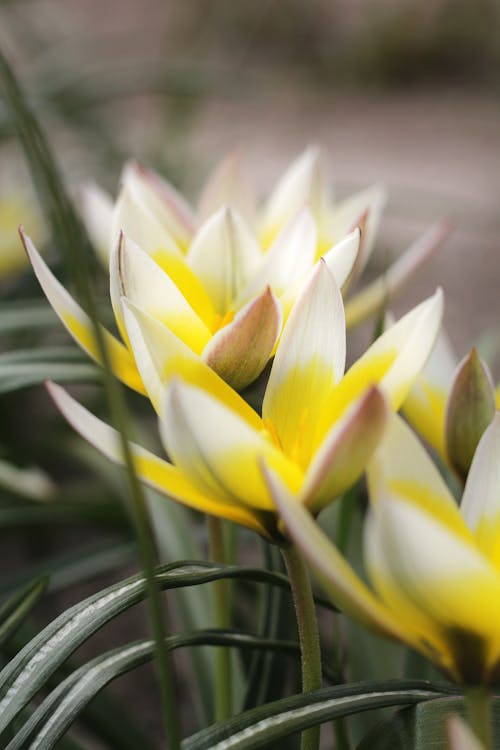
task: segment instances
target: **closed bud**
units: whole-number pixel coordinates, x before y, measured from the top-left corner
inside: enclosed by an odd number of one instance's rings
[[[449,461],[452,466],[462,479],[466,480],[476,448],[483,433],[494,417],[495,411],[495,394],[491,376],[487,366],[478,354],[474,347],[469,354],[458,365],[447,404],[446,413],[446,449]]]

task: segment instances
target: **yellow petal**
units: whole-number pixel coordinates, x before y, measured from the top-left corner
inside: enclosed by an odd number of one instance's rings
[[[97,344],[95,340],[92,322],[88,316],[53,275],[39,254],[30,238],[21,231],[21,236],[27,253],[39,282],[50,304],[68,331],[85,352],[94,360],[102,364]],[[101,327],[111,364],[114,374],[128,386],[141,393],[146,393],[131,352],[105,329]]]
[[[489,559],[500,569],[500,412],[496,412],[493,421],[483,434],[476,450],[466,483],[461,506],[461,512],[467,524],[473,533],[480,548]]]
[[[348,490],[360,477],[380,440],[387,422],[388,409],[384,398],[376,388],[371,388],[359,401],[355,402],[342,418],[333,425],[320,447],[313,457],[307,472],[300,500],[315,514],[334,499]]]
[[[251,528],[266,535],[266,531],[261,522],[258,514],[249,512],[246,508],[224,502],[219,498],[202,492],[183,474],[181,470],[138,445],[134,443],[129,443],[133,458],[135,471],[141,481],[171,499],[199,511],[219,516]],[[124,466],[122,447],[118,432],[97,418],[76,401],[61,387],[53,383],[48,383],[47,387],[56,405],[66,419],[81,436],[114,463]]]
[[[334,278],[322,261],[313,270],[287,321],[276,353],[263,403],[263,419],[284,451],[305,469],[313,451],[318,420],[328,396],[343,374],[345,363],[345,331],[342,299]]]
[[[278,302],[269,288],[246,305],[236,316],[233,321],[219,330],[212,338],[204,349],[202,359],[226,381],[234,389],[241,390],[255,380],[262,372],[270,357],[281,330],[282,313]]]
[[[304,478],[296,466],[266,437],[262,428],[260,432],[252,428],[234,412],[202,390],[174,380],[167,393],[160,429],[167,452],[195,485],[228,502],[235,501],[243,505],[269,511],[274,507],[258,465],[258,458],[263,457],[279,474],[292,492],[297,493]]]
[[[188,262],[190,267],[203,284],[216,311],[222,316],[232,309],[234,302],[262,260],[262,251],[249,227],[240,215],[230,207],[226,206],[209,218],[205,224],[200,228],[193,241],[188,254]]]
[[[124,296],[167,327],[197,354],[201,353],[211,337],[210,331],[194,311],[176,285],[154,260],[133,241],[121,234],[121,240],[113,254],[110,266],[111,288],[111,296],[116,317],[123,328],[123,316],[120,298]]]
[[[251,407],[207,365],[178,338],[171,331],[145,312],[127,300],[123,300],[125,321],[132,348],[147,391],[155,409],[159,413],[165,386],[173,376],[180,375],[186,382],[204,389],[237,413],[255,429],[261,429],[261,419]]]
[[[231,204],[250,225],[254,225],[256,212],[255,197],[247,179],[239,151],[234,151],[224,158],[218,165],[207,181],[203,189],[199,204],[198,215],[200,223],[205,222],[209,217],[220,209],[226,204]]]

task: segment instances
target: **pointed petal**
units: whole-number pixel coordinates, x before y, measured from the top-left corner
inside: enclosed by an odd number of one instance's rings
[[[209,494],[203,493],[176,467],[136,444],[129,443],[133,455],[135,472],[140,480],[167,497],[199,511],[216,515],[250,527],[265,535],[265,531],[257,514],[249,513],[248,509],[232,504],[225,503]],[[114,463],[123,466],[124,462],[119,433],[92,414],[74,399],[60,386],[49,382],[47,388],[57,407],[74,429],[87,441]]]
[[[125,322],[134,355],[146,389],[155,409],[159,413],[165,386],[173,376],[179,375],[188,383],[201,387],[238,414],[255,429],[262,429],[261,419],[248,404],[207,365],[166,327],[147,313],[124,298],[123,303]]]
[[[240,215],[230,207],[226,206],[212,216],[208,220],[198,231],[189,250],[188,261],[190,267],[202,282],[216,311],[223,317],[228,311],[234,309],[233,305],[240,292],[255,271],[262,259],[262,251],[249,227]]]
[[[293,497],[273,470],[261,462],[262,471],[277,508],[282,518],[287,534],[300,549],[305,556],[322,585],[329,594],[333,602],[348,614],[367,626],[385,634],[405,639],[395,619],[383,604],[372,593],[314,520],[308,511]]]
[[[361,233],[357,227],[323,255],[323,258],[327,266],[334,277],[339,288],[343,288],[348,281],[353,270],[359,254],[361,245]]]
[[[434,348],[426,365],[415,381],[403,405],[403,413],[410,423],[431,447],[438,453],[442,460],[446,461],[444,433],[446,403],[457,361],[448,339],[442,330],[438,337]]]
[[[321,232],[326,213],[330,200],[329,193],[323,167],[323,158],[320,150],[316,147],[309,147],[293,162],[281,178],[275,188],[268,201],[263,227],[263,243],[265,247],[269,246],[285,223],[300,210],[306,206],[310,209]]]
[[[297,493],[304,477],[299,469],[265,436],[264,432],[253,429],[238,415],[204,391],[187,385],[176,379],[171,384],[167,392],[160,429],[167,452],[195,485],[227,502],[234,501],[247,506],[270,511],[274,507],[259,469],[258,458],[263,457],[279,474],[291,492]]]
[[[187,249],[194,233],[195,221],[191,207],[174,187],[155,172],[135,162],[129,162],[125,167],[122,177],[122,182],[141,202],[145,204],[163,227],[173,238],[176,243],[183,251]]]
[[[301,501],[315,514],[334,499],[344,493],[358,480],[379,443],[388,419],[388,408],[384,398],[378,389],[374,387],[361,397],[332,428],[311,461],[301,495]]]
[[[134,191],[129,181],[123,185],[114,209],[111,236],[113,242],[117,242],[120,232],[132,240],[156,261],[161,268],[165,271],[180,290],[191,306],[203,321],[210,327],[213,322],[214,313],[212,304],[200,281],[189,267],[173,237],[161,223],[144,200],[144,197],[140,191]]]
[[[370,502],[376,507],[387,494],[395,493],[429,513],[452,530],[470,541],[471,537],[453,497],[442,477],[420,442],[413,432],[399,416],[392,415],[381,442],[368,468],[367,474],[370,498]]]
[[[111,297],[116,318],[124,328],[121,300],[122,295],[142,309],[168,328],[197,354],[201,353],[211,337],[210,331],[194,311],[176,285],[157,263],[134,242],[122,235],[110,263]]]
[[[440,288],[435,294],[408,313],[377,339],[363,356],[352,366],[332,393],[329,404],[325,405],[318,427],[318,438],[324,435],[334,421],[341,416],[348,404],[352,403],[369,385],[379,384],[393,410],[397,410],[404,401],[415,379],[424,366],[436,339],[442,316],[443,306],[443,296]]]
[[[276,353],[263,403],[263,416],[284,451],[305,469],[310,459],[318,420],[328,396],[343,374],[345,363],[345,330],[342,298],[334,279],[322,261],[313,270],[287,321]]]
[[[461,506],[461,512],[467,524],[475,536],[480,549],[500,568],[500,416],[500,412],[497,412],[490,426],[485,431],[479,443],[468,475]]]
[[[268,287],[260,296],[251,301],[238,313],[233,321],[218,331],[212,338],[204,349],[202,359],[236,390],[241,390],[255,380],[265,367],[270,357],[281,330],[282,315],[278,301]]]
[[[353,281],[361,274],[372,254],[382,212],[387,199],[385,189],[378,185],[376,185],[359,192],[336,204],[329,218],[329,237],[339,240],[354,229],[362,224],[363,228],[359,258],[352,280]]]
[[[203,223],[214,213],[221,209],[224,205],[229,204],[238,211],[241,215],[250,225],[254,225],[256,212],[255,197],[247,179],[239,151],[234,151],[226,156],[218,165],[204,186],[199,203],[198,214],[199,222]]]
[[[409,606],[433,622],[436,635],[444,634],[454,658],[456,670],[462,679],[477,684],[483,680],[493,656],[497,655],[499,637],[497,624],[500,619],[500,575],[477,549],[473,541],[468,541],[420,508],[393,495],[383,499],[377,511],[380,532],[380,550],[399,595],[395,606],[399,606],[399,599],[407,601]],[[477,653],[474,660],[466,658],[466,643],[476,642]],[[370,575],[374,567],[370,564]]]
[[[451,224],[445,219],[433,225],[391,264],[385,273],[378,277],[370,284],[349,299],[346,305],[346,323],[348,328],[353,328],[359,325],[382,310],[384,306],[400,292],[419,269],[443,246],[451,231]]]
[[[94,360],[102,364],[97,344],[94,337],[94,330],[91,320],[78,304],[54,276],[39,254],[30,238],[20,229],[22,241],[39,282],[50,304],[70,334],[84,351]],[[128,349],[105,329],[101,327],[114,374],[128,386],[141,393],[145,393],[144,386],[132,356]]]
[[[113,209],[113,200],[110,195],[95,183],[89,182],[80,186],[78,193],[78,207],[86,229],[92,243],[106,269],[108,267],[111,242],[111,233]]]
[[[305,207],[295,215],[287,222],[274,241],[255,272],[241,291],[235,304],[236,309],[247,302],[269,286],[278,297],[291,294],[292,299],[297,296],[299,287],[303,282],[304,277],[313,264],[316,250],[317,234],[315,222],[309,210]]]

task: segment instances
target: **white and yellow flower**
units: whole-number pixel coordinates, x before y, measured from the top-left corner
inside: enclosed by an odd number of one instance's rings
[[[357,575],[306,512],[295,503],[272,469],[266,469],[267,478],[289,534],[303,550],[332,596],[347,612],[378,631],[399,639],[420,651],[456,682],[469,685],[488,684],[498,680],[500,663],[500,414],[499,412],[479,443],[465,488],[460,509],[434,465],[409,427],[398,417],[394,415],[368,470],[371,507],[365,530],[365,562],[373,588],[369,588]]]
[[[144,387],[159,413],[162,440],[173,465],[134,446],[138,476],[172,498],[210,514],[219,515],[252,528],[269,537],[279,538],[273,502],[260,470],[260,461],[273,468],[295,500],[316,513],[358,479],[379,441],[386,422],[388,408],[398,409],[431,350],[440,324],[442,309],[441,292],[419,305],[383,334],[345,374],[346,344],[344,311],[340,291],[325,262],[315,266],[287,321],[273,363],[260,416],[195,353],[158,320],[126,299],[123,303],[123,323],[133,349]],[[56,385],[50,389],[63,414],[83,436],[115,462],[122,462],[119,444],[112,429],[87,412]]]

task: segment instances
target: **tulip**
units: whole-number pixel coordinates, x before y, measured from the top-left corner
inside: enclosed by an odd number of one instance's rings
[[[275,470],[290,493],[314,514],[356,482],[379,441],[387,419],[387,408],[398,409],[432,348],[442,316],[442,294],[439,290],[387,330],[345,374],[346,341],[342,298],[334,278],[324,261],[314,267],[289,317],[278,346],[265,393],[261,417],[198,356],[157,320],[129,302],[123,304],[124,322],[136,356],[142,381],[160,416],[160,433],[172,465],[134,445],[137,475],[168,496],[204,512],[241,523],[274,540],[281,540],[273,502],[259,468],[261,459]],[[54,384],[49,388],[59,408],[77,431],[115,462],[123,461],[114,431],[89,413]]]
[[[273,468],[263,466],[267,481],[288,533],[302,550],[337,604],[364,624],[379,632],[400,640],[422,653],[455,682],[473,687],[489,685],[498,680],[500,673],[500,578],[499,567],[500,469],[500,412],[484,433],[477,448],[459,508],[436,468],[411,430],[398,416],[393,416],[367,471],[370,496],[370,512],[365,526],[364,557],[372,588],[362,581],[302,506],[296,503]]]

